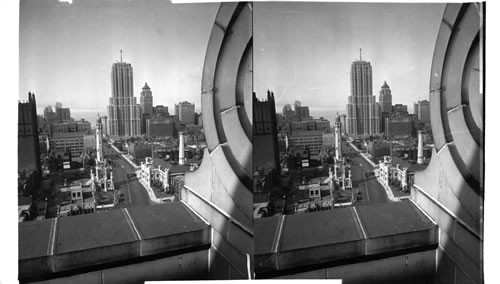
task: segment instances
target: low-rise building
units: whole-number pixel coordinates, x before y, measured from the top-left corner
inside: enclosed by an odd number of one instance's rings
[[[306,147],[310,150],[311,154],[318,154],[321,150],[323,146],[323,133],[320,129],[315,131],[300,131],[296,132],[288,137],[289,145],[302,148]]]
[[[368,153],[373,157],[381,157],[386,155],[390,155],[391,147],[390,142],[380,141],[375,140],[373,141],[368,141],[366,146],[367,150]]]
[[[176,136],[177,127],[176,124],[175,117],[171,116],[166,117],[164,116],[156,115],[146,120],[146,138],[168,137],[172,137]]]
[[[395,139],[406,138],[414,136],[414,127],[415,123],[414,120],[414,116],[406,114],[404,115],[395,115],[385,118],[385,136]]]
[[[140,143],[130,143],[128,147],[128,154],[132,156],[135,160],[142,160],[146,158],[147,157],[151,157],[152,153],[152,145],[148,143],[144,143],[138,142]]]

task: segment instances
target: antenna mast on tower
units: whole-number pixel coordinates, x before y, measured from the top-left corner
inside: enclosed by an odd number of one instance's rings
[[[120,48],[120,62],[124,62],[122,60],[122,51]]]
[[[362,59],[362,50],[360,47],[360,62]]]

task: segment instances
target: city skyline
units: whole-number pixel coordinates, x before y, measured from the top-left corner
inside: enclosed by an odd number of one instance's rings
[[[350,64],[359,58],[359,48],[363,49],[363,59],[371,62],[373,69],[373,94],[377,94],[385,80],[391,87],[394,103],[401,103],[413,106],[413,102],[428,98],[428,84],[434,45],[440,23],[439,18],[444,9],[444,4],[430,3],[375,3],[264,3],[255,7],[254,15],[255,51],[255,80],[254,87],[258,97],[263,97],[267,89],[273,90],[276,97],[276,108],[280,109],[286,104],[298,99],[305,105],[309,105],[312,113],[344,113],[350,91]]]
[[[77,119],[91,116],[83,113],[104,113],[111,93],[111,65],[120,60],[120,50],[123,50],[123,60],[134,66],[134,86],[133,95],[139,99],[142,86],[146,81],[154,92],[155,104],[173,106],[178,102],[185,100],[194,101],[198,112],[201,108],[200,96],[202,67],[211,27],[218,7],[217,3],[195,5],[191,4],[172,4],[167,1],[154,0],[145,2],[95,1],[76,1],[72,4],[47,0],[38,1],[24,0],[20,2],[19,57],[19,100],[23,98],[28,91],[34,92],[37,96],[38,113],[43,113],[43,108],[58,101],[71,108],[73,116]],[[189,23],[189,32],[184,32],[184,28]]]
[[[21,281],[89,281],[126,282],[183,279],[340,279],[345,282],[423,283],[438,282],[480,282],[490,280],[493,247],[483,239],[491,236],[491,199],[484,196],[491,183],[486,170],[492,156],[485,155],[486,99],[483,87],[485,76],[485,3],[402,4],[398,3],[217,3],[205,27],[197,17],[205,12],[153,0],[145,2],[137,0],[20,0],[21,13],[17,59],[19,81],[12,84],[18,89],[17,169],[17,234],[8,239],[12,278]],[[131,57],[126,57],[127,47],[104,45],[122,41],[133,46]],[[8,200],[8,219],[14,221],[15,202]],[[45,18],[37,22],[39,2]],[[175,30],[171,41],[166,29]]]

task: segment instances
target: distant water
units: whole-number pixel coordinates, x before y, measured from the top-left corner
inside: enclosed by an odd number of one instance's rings
[[[338,113],[340,115],[345,113],[345,109],[341,109],[337,110],[335,109],[331,109],[333,110],[310,110],[310,114],[313,118],[318,119],[321,117],[328,120],[332,126]]]
[[[107,112],[103,110],[101,111],[80,111],[71,109],[71,117],[75,120],[85,119],[85,120],[90,122],[92,127],[94,127],[99,113],[100,116],[107,116]]]

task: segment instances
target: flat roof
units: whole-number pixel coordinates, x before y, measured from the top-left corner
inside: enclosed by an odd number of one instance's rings
[[[195,250],[205,250],[209,247],[211,238],[210,227],[181,202],[172,202],[152,206],[136,207],[132,209],[121,209],[89,214],[26,222],[19,223],[19,278],[23,279],[49,276],[53,273],[68,271],[104,264],[114,265],[117,261],[130,260],[145,256],[177,251],[183,248],[191,248]]]
[[[133,221],[140,234],[144,238],[155,238],[161,236],[177,234],[187,232],[198,231],[206,228],[207,224],[205,223],[192,212],[181,202],[172,202],[166,206],[162,204],[140,207],[129,208],[128,210]],[[162,224],[162,226],[158,226],[158,224]]]
[[[280,249],[282,251],[321,246],[326,244],[339,243],[363,239],[362,231],[357,222],[352,207],[340,208],[341,209],[314,212],[303,214],[287,215],[284,225],[282,235],[282,239]]]
[[[333,267],[346,261],[355,263],[365,261],[372,257],[386,258],[389,252],[405,253],[407,249],[413,250],[417,248],[425,250],[436,249],[431,246],[438,244],[437,226],[409,200],[404,200],[399,202],[361,205],[353,207],[346,207],[329,210],[278,217],[259,218],[254,220],[255,242],[255,260],[257,277],[266,277],[293,274],[293,271],[305,271],[317,269],[321,267]]]
[[[98,213],[72,216],[59,218],[57,229],[57,241],[55,249],[56,253],[62,253],[100,247],[110,246],[115,244],[131,242],[136,240],[131,228],[127,222],[122,210],[111,210],[104,213]]]
[[[425,215],[408,200],[401,200],[403,201],[366,205],[355,206],[368,238],[391,235],[395,235],[409,232],[413,232],[432,229],[435,225]]]
[[[264,254],[272,252],[272,248],[275,240],[277,238],[279,219],[282,217],[278,216],[254,219],[254,254],[258,255],[260,254]]]
[[[55,221],[54,219],[45,219],[47,220],[33,221],[23,222],[18,224],[19,238],[19,243],[18,247],[19,255],[19,259],[27,259],[41,257],[47,255],[48,251],[50,231],[51,231],[51,223]]]

